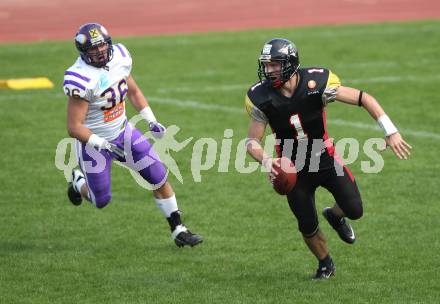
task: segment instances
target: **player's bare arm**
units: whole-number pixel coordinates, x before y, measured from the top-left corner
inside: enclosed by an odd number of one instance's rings
[[[88,128],[84,125],[84,121],[88,112],[89,104],[86,100],[79,97],[69,96],[68,100],[67,115],[67,126],[68,132],[70,136],[77,139],[83,143],[89,143],[94,146],[101,148],[105,148],[116,153],[118,155],[122,157],[124,156],[123,151],[119,148],[109,143],[104,139],[100,137],[95,134]]]
[[[127,96],[129,100],[136,110],[139,112],[145,108],[149,106],[146,98],[131,75],[130,75],[127,80],[127,84],[128,88]]]
[[[92,133],[88,128],[84,126],[84,122],[88,109],[88,102],[82,98],[70,96],[68,97],[67,116],[67,126],[68,132],[70,136],[79,140],[84,143],[87,143]]]
[[[372,118],[376,120],[384,131],[386,144],[391,147],[392,150],[399,159],[407,159],[410,155],[410,151],[412,148],[402,137],[382,108],[375,98],[367,93],[361,91],[350,87],[340,86],[337,91],[336,100],[349,104],[355,105],[359,105],[365,108],[372,117]]]
[[[158,122],[150,106],[149,105],[147,100],[141,90],[136,83],[132,76],[130,75],[127,80],[128,89],[127,96],[130,101],[143,118],[148,122],[149,128],[152,133],[156,138],[160,138],[164,136],[166,129],[162,124]]]
[[[246,146],[247,150],[251,157],[260,163],[272,174],[277,175],[277,171],[273,167],[273,161],[272,157],[267,154],[262,147],[260,143],[265,133],[266,124],[262,122],[258,121],[252,118],[248,130],[248,137],[246,142]]]

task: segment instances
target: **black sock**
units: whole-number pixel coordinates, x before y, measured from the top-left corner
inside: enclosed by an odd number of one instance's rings
[[[319,266],[320,268],[325,267],[330,267],[332,264],[333,263],[330,254],[328,254],[324,259],[320,260],[319,261]]]
[[[334,222],[332,223],[336,225],[339,224],[341,221],[342,217],[336,216],[333,211],[334,210],[330,209],[330,218],[331,222]]]
[[[172,213],[171,212],[170,217],[167,218],[167,220],[170,226],[171,231],[175,231],[174,230],[177,226],[182,224],[180,216],[179,211],[176,211]]]

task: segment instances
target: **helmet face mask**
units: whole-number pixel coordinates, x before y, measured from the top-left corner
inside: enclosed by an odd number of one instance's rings
[[[275,38],[265,44],[258,59],[258,74],[260,81],[267,80],[270,85],[275,88],[279,88],[292,77],[297,71],[300,65],[298,52],[296,46],[288,40],[280,38]],[[278,70],[270,69],[269,66],[277,66],[273,64],[278,62],[280,67]]]
[[[104,67],[112,58],[113,53],[112,42],[111,38],[108,33],[106,29],[101,25],[97,23],[88,23],[81,26],[77,33],[75,37],[75,45],[78,50],[83,61],[92,66],[99,68]]]
[[[266,61],[259,60],[259,77],[261,82],[264,79],[268,80],[269,83],[275,88],[279,88],[289,79],[293,76],[291,64],[289,62],[279,61],[278,60]]]
[[[108,63],[109,59],[109,48],[110,48],[109,44],[104,42],[105,43],[99,44],[101,45],[94,46],[88,49],[87,49],[86,53],[91,65],[98,67],[104,66]]]

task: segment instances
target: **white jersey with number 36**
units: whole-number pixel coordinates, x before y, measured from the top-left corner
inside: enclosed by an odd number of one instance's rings
[[[71,67],[67,69],[64,75],[63,89],[65,94],[70,96],[83,98],[89,102],[88,110],[84,124],[88,128],[95,134],[110,141],[116,138],[123,129],[126,119],[124,99],[128,91],[127,80],[130,74],[132,66],[132,59],[127,49],[121,44],[115,44],[113,47],[113,58],[108,63],[105,68],[97,68],[87,64],[79,57]]]

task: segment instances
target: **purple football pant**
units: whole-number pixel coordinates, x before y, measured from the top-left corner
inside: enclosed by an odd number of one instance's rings
[[[106,149],[98,150],[86,144],[76,141],[76,150],[79,164],[83,173],[84,173],[89,193],[89,199],[98,208],[104,208],[110,201],[112,196],[111,189],[111,168],[113,159],[123,162],[126,166],[134,170],[140,174],[142,178],[152,185],[156,186],[165,183],[167,176],[167,170],[155,152],[152,146],[139,130],[127,123],[124,131],[115,139],[110,142],[125,150],[126,157],[121,158]],[[139,163],[143,159],[148,159],[148,162]],[[139,143],[135,144],[138,140]]]

